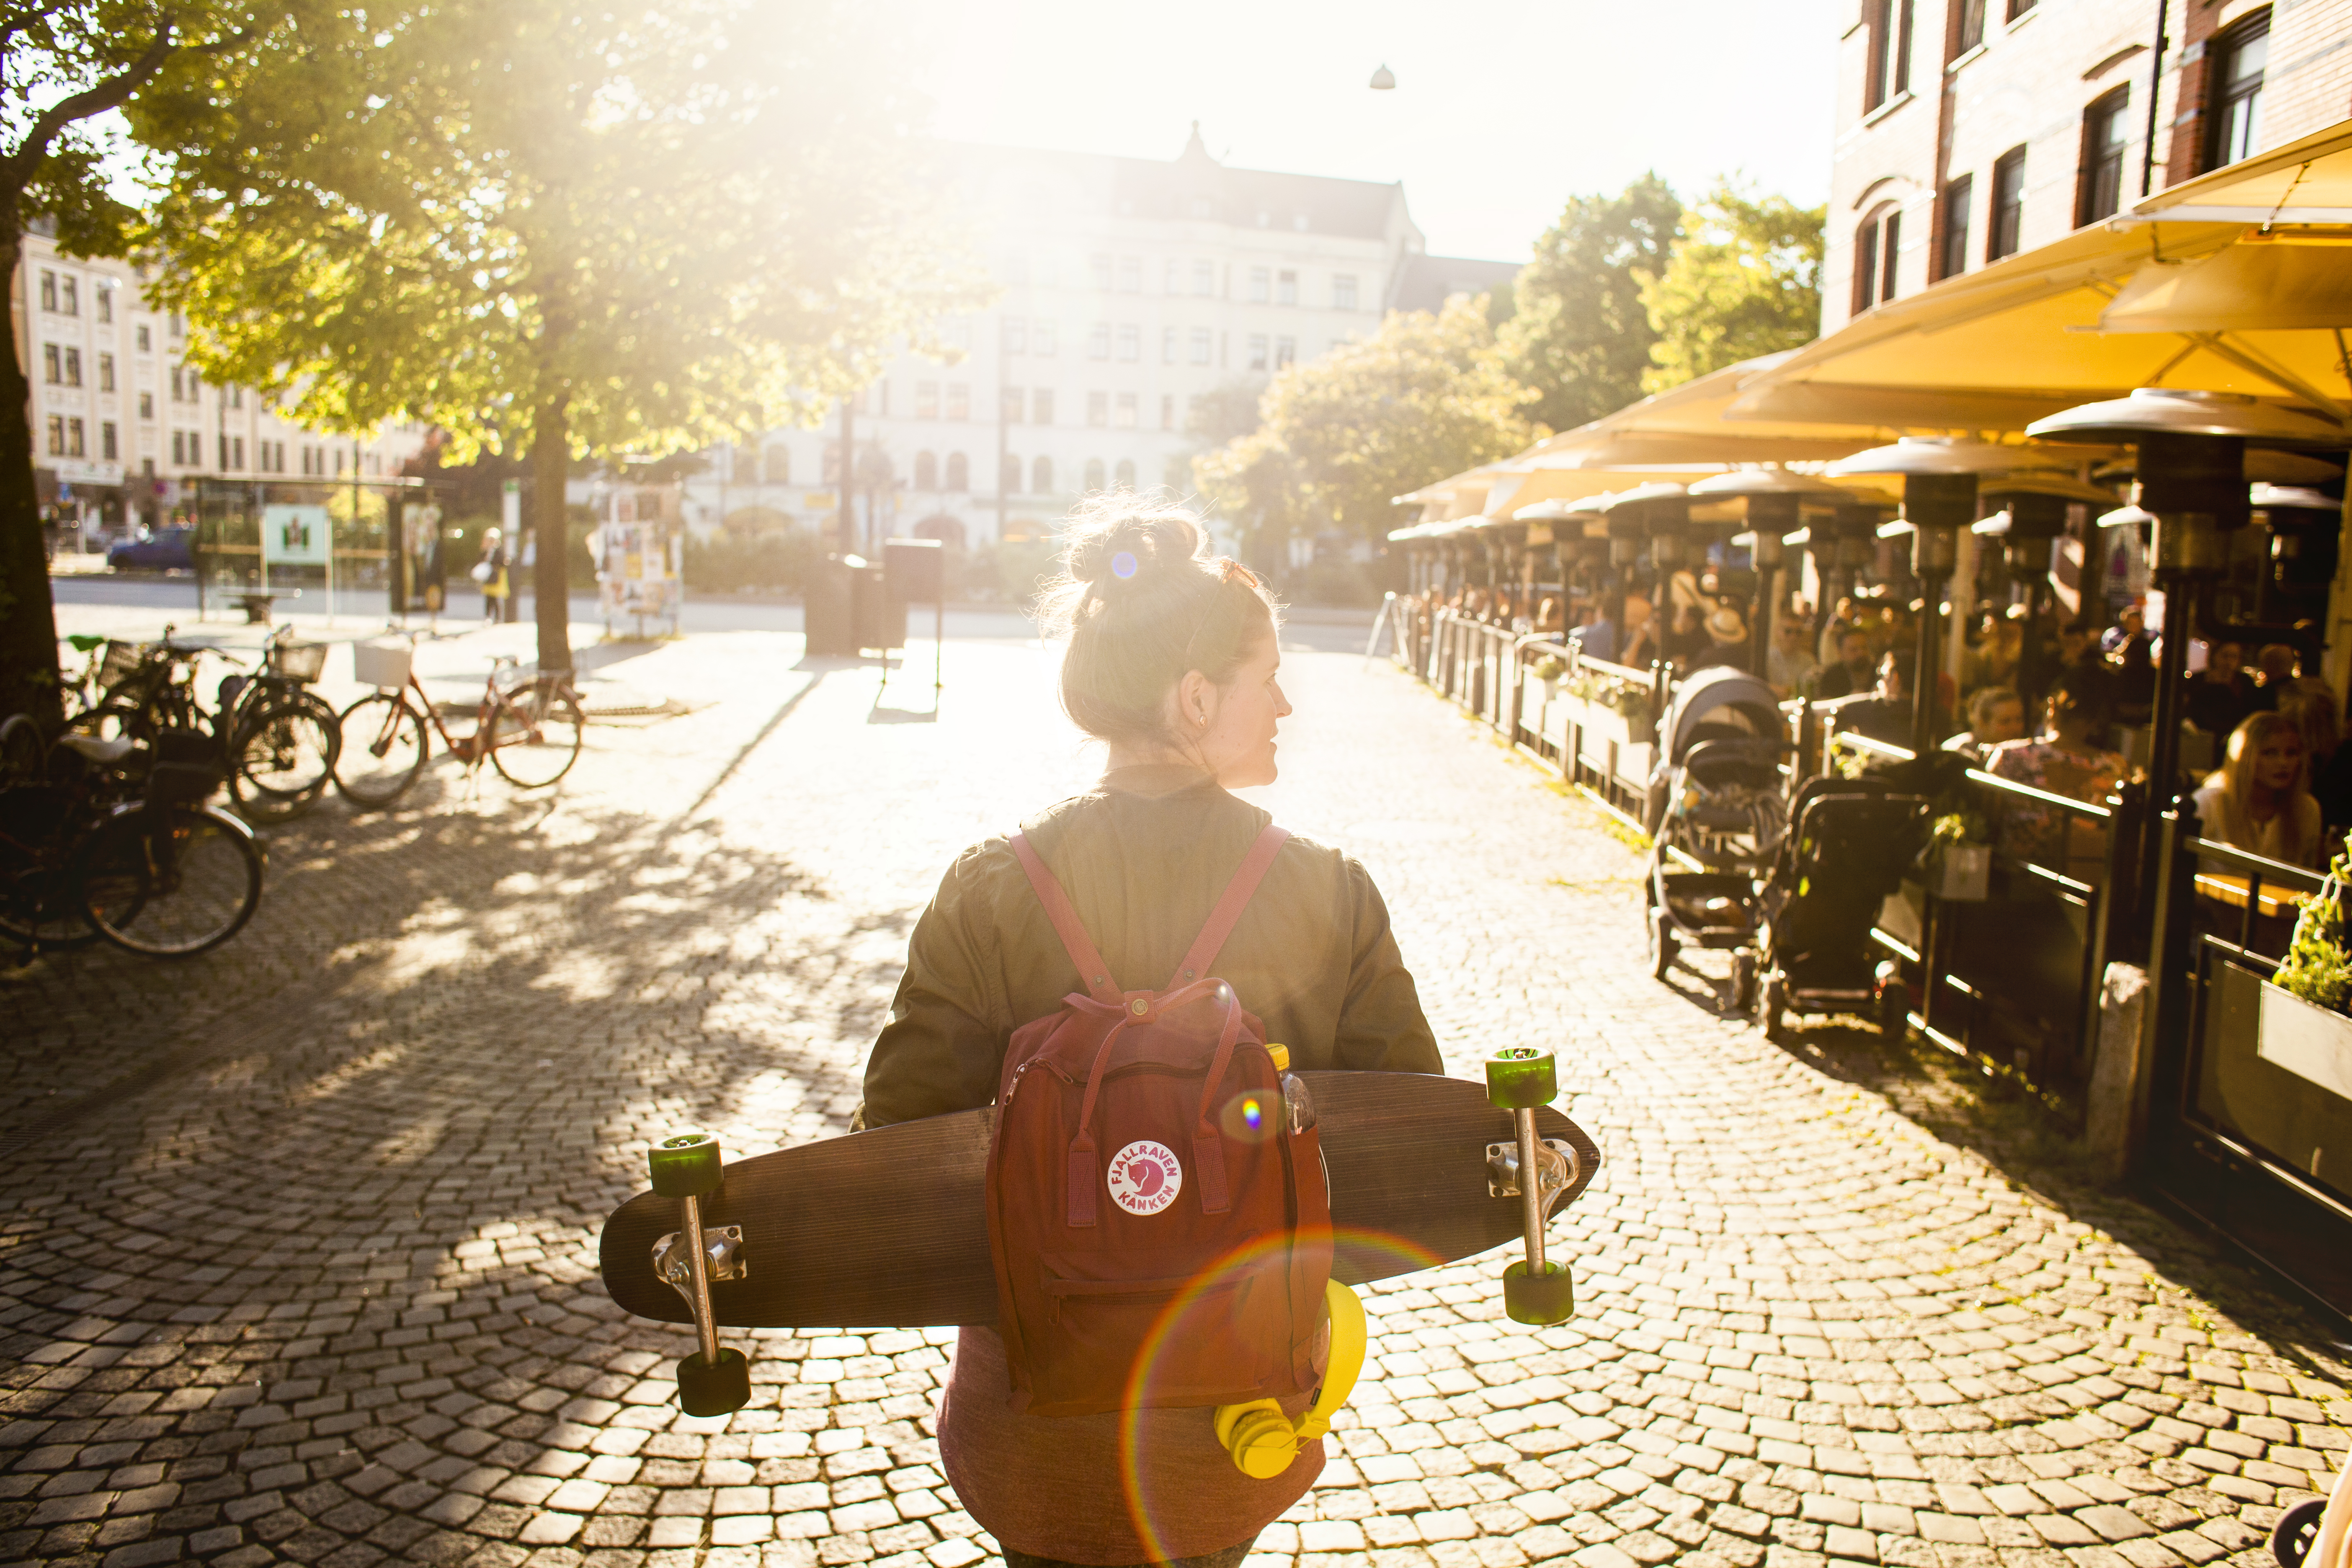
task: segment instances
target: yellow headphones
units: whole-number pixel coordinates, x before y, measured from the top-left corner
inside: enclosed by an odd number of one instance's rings
[[[1304,1444],[1328,1434],[1333,1415],[1345,1404],[1359,1377],[1368,1347],[1368,1321],[1360,1300],[1349,1288],[1335,1280],[1326,1280],[1327,1307],[1330,1327],[1329,1353],[1323,1383],[1307,1411],[1293,1424],[1275,1400],[1264,1399],[1215,1408],[1213,1428],[1217,1439],[1244,1475],[1262,1479],[1277,1477],[1288,1468]]]

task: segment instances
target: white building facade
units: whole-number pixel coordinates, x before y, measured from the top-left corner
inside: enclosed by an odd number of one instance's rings
[[[856,549],[887,535],[920,535],[968,545],[1040,537],[1083,495],[1114,487],[1191,491],[1190,460],[1203,444],[1191,430],[1202,397],[1229,389],[1252,395],[1283,367],[1372,333],[1389,308],[1434,309],[1430,289],[1508,281],[1513,266],[1427,257],[1401,185],[1226,168],[1209,153],[1195,125],[1189,146],[1172,162],[967,146],[944,151],[961,225],[977,237],[1003,293],[990,312],[944,321],[943,335],[963,356],[952,364],[907,353],[852,403]],[[833,526],[840,509],[839,415],[817,430],[783,429],[710,456],[710,470],[688,482],[688,515],[698,524]]]
[[[213,385],[183,363],[187,328],[181,316],[148,308],[139,271],[121,260],[77,258],[61,252],[51,236],[27,228],[10,298],[20,362],[27,377],[37,486],[45,512],[64,547],[116,538],[193,516],[200,480],[261,481],[394,474],[423,447],[421,431],[396,428],[364,443],[318,436],[278,417],[268,400],[248,388]]]

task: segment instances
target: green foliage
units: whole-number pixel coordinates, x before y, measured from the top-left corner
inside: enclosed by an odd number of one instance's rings
[[[1981,813],[1964,808],[1947,809],[1934,819],[1931,829],[1931,844],[1937,847],[1953,847],[1990,843],[1990,824]]]
[[[1663,269],[1643,282],[1640,299],[1657,338],[1650,352],[1654,365],[1642,374],[1642,391],[1654,394],[1746,359],[1802,345],[1818,335],[1826,207],[1799,208],[1780,195],[1752,196],[1728,181],[1720,181],[1706,199],[1683,216],[1683,233]]]
[[[1557,655],[1547,655],[1534,664],[1530,671],[1538,680],[1558,682],[1567,674],[1568,664]]]
[[[2333,858],[2321,890],[2305,902],[2299,913],[2286,956],[2273,977],[2276,985],[2319,1007],[2342,1012],[2352,1003],[2352,949],[2346,941],[2343,899],[2347,886],[2352,886],[2352,836],[2347,836],[2344,849]]]
[[[1062,541],[1050,535],[1033,539],[1003,541],[978,547],[965,559],[962,569],[965,597],[978,601],[1025,606],[1036,598],[1045,580],[1054,574]]]
[[[705,592],[733,593],[747,590],[793,595],[803,590],[810,567],[820,552],[817,540],[808,530],[791,527],[751,532],[725,531],[702,541],[689,531],[685,541],[684,582],[688,588]]]
[[[1321,359],[1287,368],[1276,377],[1260,400],[1256,429],[1194,459],[1194,480],[1220,511],[1265,542],[1335,527],[1362,539],[1381,539],[1396,523],[1392,498],[1440,476],[1508,456],[1545,433],[1525,413],[1536,395],[1506,374],[1482,298],[1450,300],[1441,315],[1392,313],[1370,339],[1340,345]]]
[[[1644,280],[1662,270],[1681,231],[1682,204],[1664,180],[1652,172],[1633,182],[1617,196],[1572,196],[1557,224],[1537,242],[1534,258],[1515,279],[1509,314],[1497,330],[1506,370],[1513,379],[1540,393],[1528,416],[1555,430],[1570,429],[1637,400],[1657,335],[1642,298]]]

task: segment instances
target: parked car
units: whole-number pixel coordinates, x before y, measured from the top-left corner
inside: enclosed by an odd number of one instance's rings
[[[173,526],[152,531],[146,538],[119,542],[108,551],[107,564],[111,570],[173,570],[194,571],[193,542],[195,531],[193,527]]]

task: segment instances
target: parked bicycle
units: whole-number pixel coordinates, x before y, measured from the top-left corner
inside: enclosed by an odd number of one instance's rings
[[[166,731],[209,734],[218,748],[220,765],[241,813],[258,821],[286,820],[305,811],[323,795],[331,776],[340,731],[335,710],[308,688],[322,671],[327,645],[296,639],[290,626],[278,629],[264,645],[261,668],[256,675],[228,674],[215,689],[216,707],[207,710],[196,691],[195,666],[207,653],[242,669],[243,661],[209,646],[173,643],[169,626],[158,644],[109,643],[89,682],[98,691],[97,703],[72,720],[74,728],[104,738],[123,738],[148,744]]]
[[[569,771],[580,752],[584,721],[568,671],[523,675],[512,656],[499,656],[487,678],[471,733],[453,737],[414,672],[414,645],[420,634],[390,627],[387,633],[409,639],[406,647],[383,641],[353,645],[357,678],[379,689],[343,710],[334,777],[339,789],[358,805],[379,808],[394,803],[414,784],[429,755],[428,722],[450,752],[477,771],[486,759],[509,782],[524,788],[551,787]]]
[[[47,748],[29,718],[17,714],[0,723],[0,936],[26,949],[27,958],[46,949],[73,948],[100,938],[128,951],[152,956],[185,957],[209,951],[237,934],[259,906],[264,866],[261,849],[246,823],[205,803],[221,781],[209,736],[166,731],[152,746],[73,731]]]

